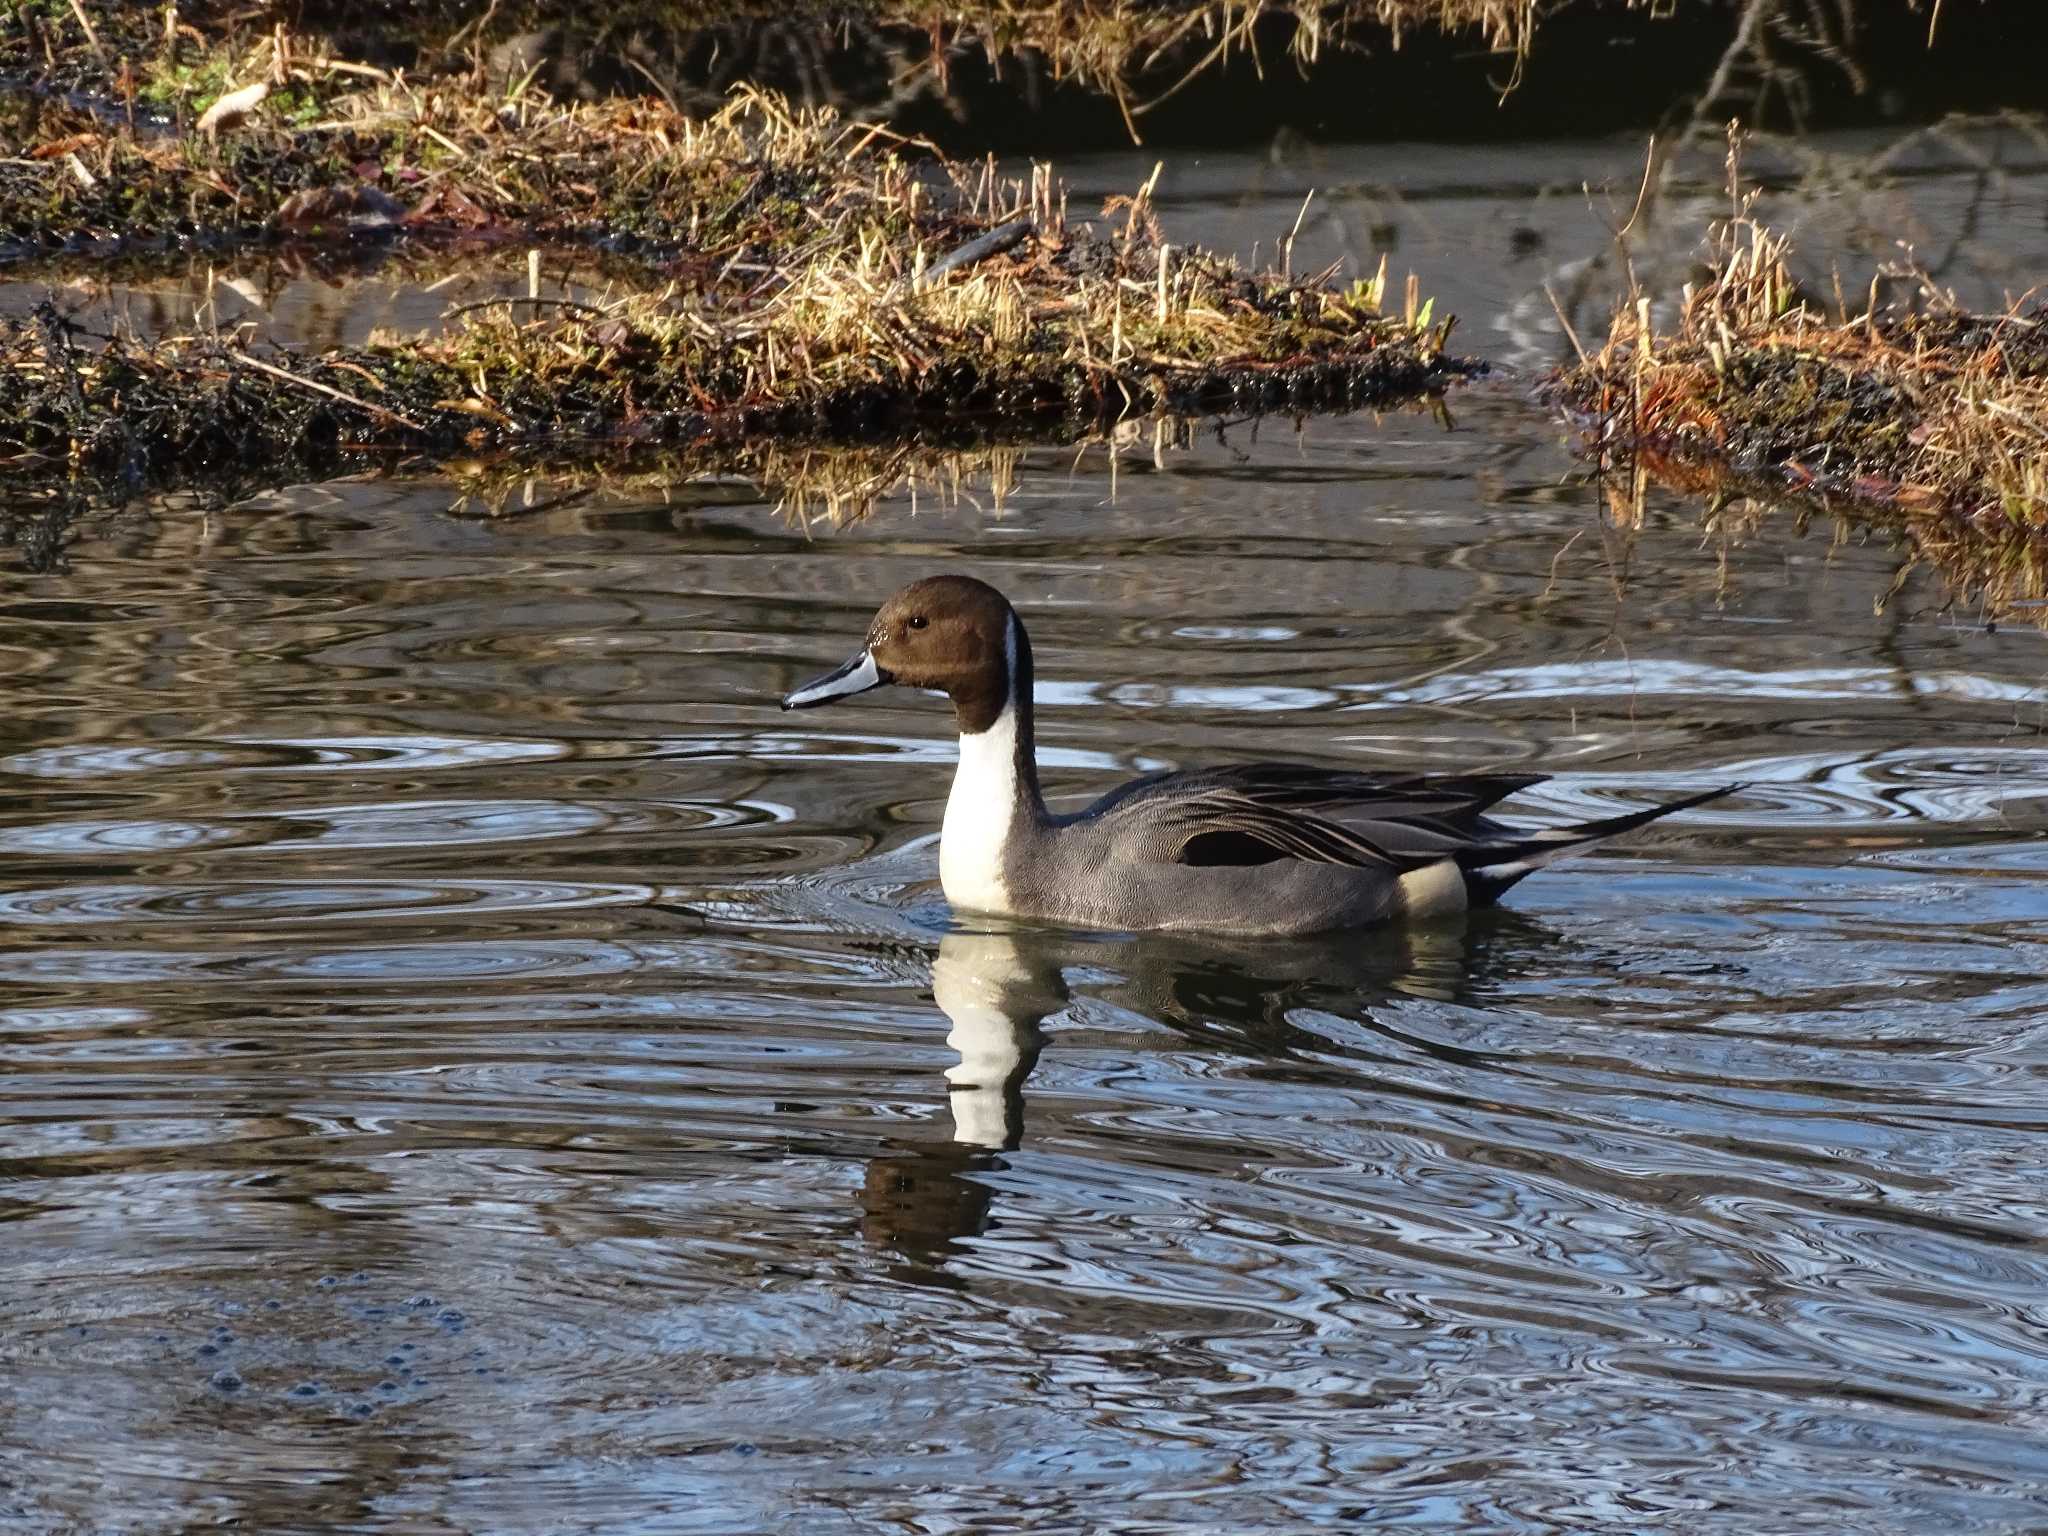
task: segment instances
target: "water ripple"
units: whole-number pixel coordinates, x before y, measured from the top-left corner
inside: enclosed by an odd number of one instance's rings
[[[0,922],[65,926],[131,923],[165,924],[346,922],[459,913],[539,912],[640,904],[655,900],[656,888],[644,885],[502,880],[405,883],[387,880],[328,880],[314,886],[280,881],[189,886],[68,884],[0,893]]]
[[[1743,697],[1748,700],[1817,703],[1910,698],[2037,706],[2048,700],[2048,685],[1946,670],[1908,672],[1880,667],[1787,665],[1754,670],[1662,656],[1629,660],[1590,659],[1533,666],[1506,666],[1478,673],[1447,672],[1420,684],[1357,685],[1348,691],[1368,696],[1371,702],[1352,706],[1365,709],[1555,698],[1593,699],[1618,697],[1648,699]]]
[[[1774,837],[1787,829],[1912,821],[1946,824],[2007,824],[2016,818],[2048,829],[2048,749],[2016,744],[2004,748],[1895,747],[1845,758],[1838,752],[1755,756],[1717,764],[1710,779],[1696,773],[1630,772],[1626,799],[1613,787],[1582,775],[1561,775],[1516,800],[1539,806],[1558,818],[1583,819],[1614,814],[1647,801],[1731,781],[1746,785],[1739,800],[1689,813],[1701,823],[1752,827]]]
[[[0,1252],[0,1529],[562,1531],[1291,1530],[2004,1532],[2048,1527],[2047,857],[2040,637],[1870,613],[1893,573],[1883,550],[1784,537],[1701,561],[1692,509],[1653,504],[1624,538],[1580,538],[1595,517],[1520,391],[1470,390],[1454,431],[1418,417],[1335,422],[1287,443],[1191,444],[1170,473],[1108,479],[1065,453],[1024,456],[1002,520],[891,504],[847,536],[803,538],[732,483],[538,505],[532,518],[450,520],[446,483],[336,482],[220,509],[168,503],[6,599],[10,710],[0,751]],[[942,704],[898,690],[811,717],[775,713],[774,697],[853,642],[876,595],[943,562],[978,568],[1030,602],[1050,784],[1068,805],[1141,767],[1272,756],[1352,767],[1547,770],[1510,819],[1596,817],[1739,779],[1749,788],[1542,874],[1468,921],[1286,944],[1070,932],[954,913],[937,890],[934,840],[955,748]]]
[[[31,777],[70,780],[197,770],[288,771],[293,773],[390,771],[502,765],[555,760],[568,754],[567,745],[558,742],[409,737],[292,738],[272,740],[234,739],[208,743],[94,744],[46,748],[0,758],[0,772]]]
[[[786,818],[777,805],[686,801],[579,801],[501,798],[488,800],[436,800],[300,807],[230,815],[203,822],[167,819],[103,820],[70,819],[49,823],[0,827],[0,852],[55,856],[95,856],[109,853],[239,847],[296,853],[315,848],[375,849],[458,845],[467,847],[617,834],[649,835],[733,829]]]

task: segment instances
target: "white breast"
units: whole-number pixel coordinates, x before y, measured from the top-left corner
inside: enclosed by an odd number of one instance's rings
[[[1011,910],[1009,895],[1002,878],[1003,853],[1018,812],[1019,798],[1016,764],[1017,713],[1012,702],[987,731],[959,737],[959,762],[945,811],[940,844],[941,883],[947,899],[957,907],[999,913]]]

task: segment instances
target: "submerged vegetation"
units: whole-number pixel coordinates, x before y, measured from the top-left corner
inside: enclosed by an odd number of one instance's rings
[[[1876,281],[1857,313],[1838,294],[1832,310],[1801,289],[1787,266],[1787,242],[1755,219],[1747,201],[1710,237],[1711,275],[1683,289],[1671,331],[1657,329],[1652,298],[1638,293],[1618,309],[1603,345],[1552,381],[1556,398],[1588,425],[1601,470],[1626,501],[1638,501],[1646,477],[1716,500],[1798,502],[1892,529],[1943,570],[1953,588],[1999,611],[2035,602],[2048,590],[2048,307],[2037,305],[1994,315],[1968,314],[1928,279],[1917,281],[1913,302],[1881,302]]]

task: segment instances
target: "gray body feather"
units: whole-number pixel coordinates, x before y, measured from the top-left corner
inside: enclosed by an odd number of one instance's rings
[[[1522,877],[1558,857],[1682,808],[1729,792],[1726,788],[1605,821],[1537,831],[1511,828],[1484,814],[1497,801],[1542,779],[1524,775],[1383,778],[1284,764],[1253,764],[1153,776],[1122,787],[1079,813],[1060,817],[1020,805],[1004,855],[1003,880],[1014,914],[1109,928],[1181,929],[1268,936],[1296,935],[1432,914],[1408,909],[1415,887],[1402,877],[1454,865],[1466,906],[1487,905]]]

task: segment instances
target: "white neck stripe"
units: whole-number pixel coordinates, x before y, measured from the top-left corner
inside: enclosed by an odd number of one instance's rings
[[[1013,613],[1006,621],[1004,639],[1005,682],[1006,688],[1003,708],[996,722],[991,725],[991,731],[999,726],[1003,717],[1008,715],[1014,710],[1018,697],[1018,667],[1017,620]],[[967,733],[963,733],[963,741]]]
[[[1002,913],[1012,907],[1003,874],[1004,855],[1015,825],[1021,798],[1018,770],[1019,734],[1017,621],[1012,614],[1006,627],[1005,650],[1008,692],[1001,712],[986,730],[959,736],[960,758],[946,808],[940,843],[941,884],[949,900],[958,907]]]

